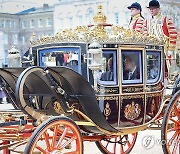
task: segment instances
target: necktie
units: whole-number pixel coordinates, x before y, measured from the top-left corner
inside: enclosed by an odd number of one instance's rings
[[[129,80],[133,79],[132,78],[132,74],[133,76],[132,72],[129,72],[128,79]]]
[[[109,81],[112,81],[113,79],[113,74],[114,73],[110,72]]]

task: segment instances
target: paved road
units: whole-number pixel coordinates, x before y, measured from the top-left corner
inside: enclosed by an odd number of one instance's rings
[[[131,152],[131,154],[153,154],[151,153],[163,154],[162,148],[160,144],[161,132],[160,130],[146,130],[144,131],[140,131],[138,134],[138,136],[134,147]],[[94,142],[84,142],[84,154],[101,154],[101,153],[97,147]],[[149,135],[152,139],[152,141],[146,149],[143,145],[143,139],[149,137]],[[9,104],[3,105],[5,104],[0,104],[0,110],[4,110],[4,108],[12,109],[13,107]],[[0,153],[1,154],[3,154],[1,150]],[[16,153],[11,153],[14,154]]]
[[[160,131],[145,130],[147,131],[143,131],[139,132],[137,140],[133,149],[130,154],[154,154],[152,153],[157,154],[163,154],[163,152],[161,147],[162,146],[157,143],[159,143],[160,135]],[[97,147],[94,142],[84,142],[84,154],[101,154],[101,153]],[[146,136],[153,136],[156,141],[156,142],[153,147],[150,147],[150,149],[145,148],[142,144],[142,141],[144,137],[148,137]],[[13,152],[10,154],[18,154],[14,152]],[[0,154],[3,154],[2,150],[1,152],[0,150]]]

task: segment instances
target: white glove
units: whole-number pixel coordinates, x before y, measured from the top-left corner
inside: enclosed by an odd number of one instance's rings
[[[173,64],[173,60],[174,56],[173,57],[174,51],[170,50],[168,50],[168,54],[167,59],[168,57],[170,66]]]
[[[172,59],[174,51],[170,50],[168,50],[168,57],[171,57]]]

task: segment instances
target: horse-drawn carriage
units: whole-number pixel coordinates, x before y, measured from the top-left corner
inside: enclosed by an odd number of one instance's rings
[[[180,103],[180,77],[177,77],[173,87],[165,85],[165,69],[164,44],[153,37],[148,36],[105,23],[106,19],[100,8],[97,14],[94,18],[95,24],[91,27],[79,27],[73,30],[65,30],[58,33],[54,36],[47,36],[39,39],[34,36],[31,40],[31,50],[34,66],[26,68],[4,68],[0,69],[0,83],[9,100],[13,105],[15,109],[7,112],[3,111],[0,137],[1,141],[1,149],[4,149],[4,153],[8,153],[11,151],[18,151],[18,148],[26,144],[24,153],[83,153],[83,141],[94,141],[102,153],[129,153],[132,149],[134,145],[139,131],[152,128],[162,129],[162,139],[165,143],[163,149],[165,153],[179,153],[179,143],[180,111],[179,107]],[[168,95],[167,92],[169,87],[172,89]]]

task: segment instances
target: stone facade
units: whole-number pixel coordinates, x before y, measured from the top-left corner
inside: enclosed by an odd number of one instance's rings
[[[8,52],[12,47],[13,46],[20,51],[20,55],[22,55],[29,49],[30,45],[30,39],[33,33],[40,37],[44,35],[52,35],[54,34],[53,17],[54,8],[47,5],[42,6],[44,7],[38,8],[31,8],[27,10],[23,11],[19,13],[13,14],[4,13],[0,13],[0,31],[5,42],[1,45],[4,46],[4,51],[0,51],[0,53],[3,53],[4,57],[5,58],[1,57],[1,59],[0,68],[2,65],[6,65],[8,64],[7,55],[8,57]]]

